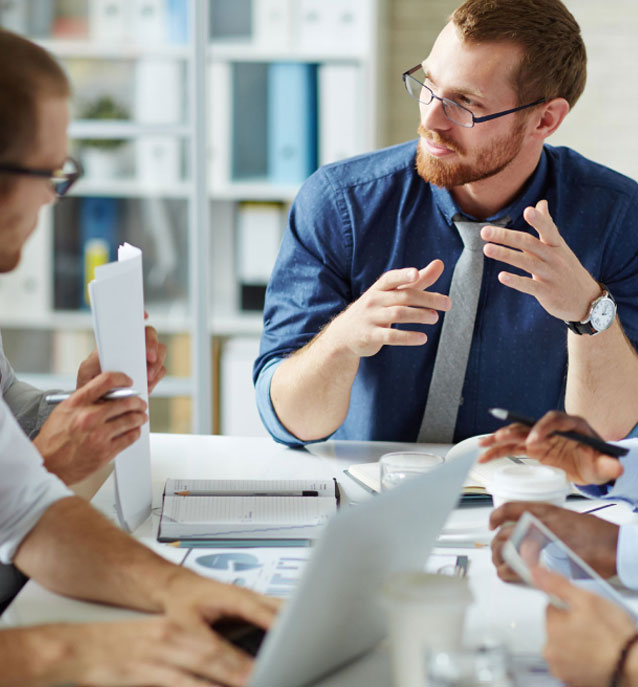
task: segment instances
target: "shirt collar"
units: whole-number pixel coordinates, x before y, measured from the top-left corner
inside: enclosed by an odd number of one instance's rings
[[[541,193],[545,186],[547,173],[547,153],[543,147],[538,165],[519,196],[510,204],[493,215],[485,219],[486,224],[500,219],[506,216],[512,218],[511,225],[521,224],[525,227],[529,226],[522,219],[522,213],[526,207],[535,205],[541,197]],[[448,224],[452,226],[454,217],[458,214],[463,214],[471,221],[480,221],[475,218],[462,212],[448,190],[431,184],[430,188],[436,205]]]

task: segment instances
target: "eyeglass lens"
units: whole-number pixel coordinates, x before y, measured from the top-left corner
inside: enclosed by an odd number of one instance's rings
[[[430,88],[424,84],[426,77],[425,73],[421,68],[419,70],[410,75],[406,76],[405,83],[409,94],[423,104],[429,105],[435,97],[441,101],[444,113],[448,119],[464,127],[468,128],[473,126],[473,118],[472,114],[469,110],[446,98],[436,96]]]
[[[76,162],[69,157],[65,162],[63,166],[51,179],[52,184],[55,192],[59,197],[65,195],[77,179],[80,173],[80,170]]]

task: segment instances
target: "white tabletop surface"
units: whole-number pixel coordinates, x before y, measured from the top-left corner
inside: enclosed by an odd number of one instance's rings
[[[413,445],[384,442],[357,442],[329,441],[298,450],[288,449],[267,438],[153,434],[151,440],[153,487],[153,515],[133,534],[178,564],[188,552],[155,542],[163,487],[166,478],[251,478],[256,479],[337,477],[347,502],[355,503],[371,496],[342,472],[348,465],[376,460],[384,453]],[[498,579],[492,566],[487,521],[491,509],[486,506],[456,508],[446,528],[455,534],[440,542],[446,546],[434,550],[440,554],[466,554],[470,557],[469,580],[474,599],[466,622],[466,640],[477,644],[486,640],[503,642],[514,652],[539,653],[544,640],[543,623],[546,600],[542,593],[519,585],[505,584]],[[15,626],[57,621],[111,620],[139,616],[137,612],[71,600],[50,593],[31,580],[2,617],[2,624]],[[353,687],[391,684],[389,661],[386,649],[382,647],[318,684],[333,687]],[[115,519],[113,484],[109,478],[92,502],[108,516]],[[600,515],[619,523],[631,521],[635,516],[627,505],[619,504],[601,511]],[[568,507],[581,511],[596,506],[593,501],[569,500]],[[420,448],[446,454],[446,446],[419,445]],[[629,603],[638,609],[638,598],[628,595]]]

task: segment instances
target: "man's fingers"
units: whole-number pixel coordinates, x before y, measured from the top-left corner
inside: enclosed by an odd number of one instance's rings
[[[610,456],[601,455],[600,457],[595,459],[594,466],[597,474],[601,482],[605,482],[612,481],[619,478],[623,474],[624,470],[620,461]]]
[[[124,387],[128,387],[132,385],[132,379],[125,374],[120,372],[103,372],[96,377],[92,379],[70,396],[69,401],[74,405],[82,405],[95,402],[103,396],[110,390],[114,388]]]
[[[527,207],[524,211],[523,216],[527,223],[535,229],[543,243],[554,246],[560,245],[561,241],[561,236],[549,212],[548,202],[545,200],[540,200],[535,207]]]
[[[442,274],[444,270],[444,263],[439,258],[431,262],[425,267],[419,270],[418,278],[413,288],[426,289],[435,284]]]
[[[395,289],[401,286],[408,286],[414,284],[417,280],[419,276],[418,270],[411,266],[410,268],[406,268],[391,270],[385,273],[377,280],[376,285],[379,290],[390,290]]]
[[[111,437],[115,438],[131,430],[142,427],[148,420],[148,415],[143,412],[129,412],[108,421],[106,427]]]
[[[514,455],[519,455],[524,453],[525,445],[518,443],[512,443],[510,444],[500,444],[486,450],[480,457],[478,462],[482,464],[490,462],[494,460]]]
[[[158,359],[158,352],[159,344],[157,332],[153,327],[146,325],[145,330],[146,356],[149,363],[155,363]]]
[[[538,298],[540,297],[539,284],[533,279],[529,277],[524,277],[503,271],[498,274],[498,280],[501,284],[518,291]]]
[[[572,584],[566,578],[559,574],[548,570],[540,566],[535,566],[531,571],[532,577],[535,585],[541,590],[564,601],[568,606],[572,606],[581,599],[585,592]]]
[[[547,510],[547,504],[541,504],[530,502],[508,502],[493,510],[490,515],[489,524],[490,529],[495,529],[503,524],[507,522],[514,522],[518,520],[524,512],[529,511],[534,514],[543,513]]]
[[[541,441],[549,437],[553,432],[560,431],[569,431],[574,430],[586,435],[600,438],[596,433],[583,418],[577,416],[573,416],[557,411],[550,411],[543,416],[534,426],[529,433],[528,440],[529,445]]]

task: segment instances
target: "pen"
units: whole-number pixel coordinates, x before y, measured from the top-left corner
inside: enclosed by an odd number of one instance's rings
[[[205,490],[188,490],[176,491],[172,494],[168,493],[165,495],[192,496],[248,496],[252,497],[267,496],[302,496],[319,497],[319,492],[315,490],[311,490],[279,492],[265,492],[243,491],[230,489],[226,491],[222,490],[213,491]]]
[[[574,431],[557,431],[552,433],[558,435],[590,447],[603,454],[618,458],[624,456],[628,453],[628,449],[610,444],[596,437],[590,436]],[[488,412],[499,420],[517,422],[531,427],[538,421],[500,408],[491,408]]]
[[[100,400],[113,400],[124,399],[136,396],[139,396],[139,392],[133,388],[127,387],[125,388],[116,388],[111,390],[102,396]],[[50,394],[45,397],[46,404],[51,405],[60,403],[69,398],[72,392],[67,392],[65,393],[60,393]]]
[[[177,548],[229,548],[282,547],[308,547],[312,545],[312,541],[308,539],[216,539],[214,540],[182,540],[166,542],[168,545]]]

